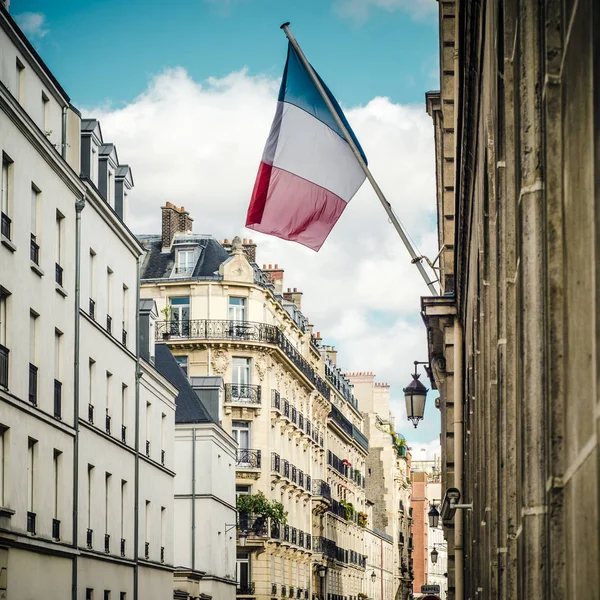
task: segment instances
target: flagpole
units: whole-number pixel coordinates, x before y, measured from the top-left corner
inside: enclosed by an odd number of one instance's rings
[[[421,262],[421,257],[418,256],[401,224],[395,215],[390,204],[385,197],[382,191],[373,177],[357,146],[345,125],[339,116],[329,97],[326,93],[319,79],[304,54],[289,27],[290,23],[286,22],[280,26],[298,55],[303,65],[307,71],[338,126],[341,130],[345,138],[381,203],[391,221],[432,294],[437,296],[439,293],[434,284],[429,278],[427,273]]]

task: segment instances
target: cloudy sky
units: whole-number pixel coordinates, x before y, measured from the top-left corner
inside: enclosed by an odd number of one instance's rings
[[[273,114],[287,43],[278,25],[288,20],[304,51],[340,102],[367,156],[371,170],[422,254],[437,255],[432,124],[424,108],[424,92],[438,88],[436,0],[180,0],[78,1],[11,0],[11,12],[83,114],[100,118],[105,141],[115,142],[121,162],[131,164],[135,183],[129,222],[137,233],[159,232],[160,206],[168,200],[191,211],[196,232],[209,233],[219,238],[252,237],[258,242],[258,263],[279,263],[285,270],[284,287],[296,287],[303,292],[303,310],[328,344],[336,345],[340,367],[349,371],[370,371],[392,386],[392,404],[398,431],[406,435],[413,448],[436,452],[440,416],[433,406],[435,391],[429,394],[426,418],[415,431],[404,416],[402,387],[409,382],[413,361],[426,359],[425,331],[419,313],[419,297],[429,293],[369,185],[364,183],[319,253],[244,229],[245,214]]]

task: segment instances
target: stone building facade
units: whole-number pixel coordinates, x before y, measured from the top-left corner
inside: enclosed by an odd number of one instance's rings
[[[367,473],[366,488],[367,498],[373,503],[372,512],[372,527],[390,537],[394,548],[392,566],[393,584],[388,597],[398,599],[410,598],[414,574],[413,561],[412,510],[412,489],[410,477],[410,455],[403,436],[396,432],[395,421],[390,409],[390,388],[388,384],[376,382],[373,372],[355,372],[347,374],[359,403],[365,424],[365,432],[369,439],[369,452],[367,458]]]
[[[155,337],[167,344],[193,383],[197,377],[222,377],[224,388],[218,416],[223,428],[237,440],[236,473],[236,494],[263,494],[268,500],[282,503],[288,516],[285,526],[256,514],[239,521],[237,556],[237,596],[251,598],[293,597],[356,598],[363,588],[365,565],[363,528],[365,469],[368,442],[362,431],[362,419],[348,382],[335,364],[335,350],[323,347],[301,311],[301,292],[283,290],[283,270],[272,266],[260,269],[255,260],[255,245],[247,240],[221,243],[210,236],[192,234],[190,218],[179,219],[173,214],[186,212],[168,203],[163,208],[163,234],[138,236],[147,251],[142,271],[142,297],[155,299],[163,321],[157,323]],[[319,566],[325,567],[324,577],[319,575]]]
[[[442,415],[442,488],[456,487],[472,510],[460,509],[444,524],[448,543],[449,598],[530,598],[571,599],[597,595],[600,584],[600,519],[598,351],[598,211],[600,92],[597,58],[600,52],[600,8],[593,0],[575,2],[504,0],[480,3],[439,0],[441,90],[427,94],[427,110],[433,118],[436,150],[439,244],[443,248],[441,266],[441,296],[422,298],[433,384],[439,390]]]
[[[115,146],[103,142],[98,121],[82,118],[62,88],[4,8],[0,9],[0,109],[0,150],[2,158],[0,280],[0,597],[87,600],[101,597],[163,600],[172,596],[173,544],[169,522],[173,515],[173,433],[176,390],[137,352],[138,262],[143,250],[127,227],[124,206],[133,182],[129,167],[119,163]]]

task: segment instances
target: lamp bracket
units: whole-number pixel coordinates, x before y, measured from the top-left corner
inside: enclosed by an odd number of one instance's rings
[[[237,528],[237,524],[225,524],[225,534],[232,530]]]

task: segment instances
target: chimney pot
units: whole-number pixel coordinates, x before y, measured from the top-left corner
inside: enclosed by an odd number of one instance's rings
[[[226,238],[224,241],[225,244],[229,244],[229,240]]]
[[[269,264],[268,266],[269,270],[272,270],[272,264]]]
[[[253,239],[250,239],[249,242],[251,244],[253,244]]]
[[[297,288],[295,286],[293,289],[293,292],[297,292]]]
[[[243,244],[247,244],[247,238],[243,238]]]
[[[275,264],[274,268],[277,270],[278,268],[278,264]]]

